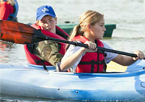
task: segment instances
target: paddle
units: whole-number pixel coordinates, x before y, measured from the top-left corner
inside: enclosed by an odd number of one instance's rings
[[[8,21],[0,20],[0,39],[5,41],[9,41],[14,43],[23,44],[27,44],[39,42],[45,40],[53,40],[53,41],[65,43],[83,47],[87,48],[89,47],[85,44],[69,41],[58,39],[50,37],[48,37],[41,33],[41,30],[37,30],[32,27],[31,26],[16,22],[10,21]],[[133,57],[137,57],[137,55],[135,54],[119,51],[105,48],[99,47],[97,45],[97,47],[99,50],[104,51],[120,54],[129,56]]]

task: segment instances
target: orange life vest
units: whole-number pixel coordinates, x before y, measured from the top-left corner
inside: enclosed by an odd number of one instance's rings
[[[76,69],[76,73],[93,73],[102,72],[106,72],[106,65],[104,60],[105,56],[104,52],[97,50],[97,52],[87,52],[82,58]],[[73,41],[79,41],[83,43],[86,43],[84,42],[89,41],[88,39],[80,35],[78,35],[71,40]],[[96,42],[97,46],[102,47],[104,47],[103,43],[99,40],[96,40]]]
[[[24,49],[26,54],[27,61],[31,64],[38,65],[48,65],[46,66],[52,65],[46,61],[44,61],[37,56],[33,54],[33,49],[35,45],[36,44],[26,44],[28,45],[24,45]],[[44,30],[41,29],[41,31],[44,35],[55,38],[65,40],[67,39],[68,35],[65,31],[60,28],[61,27],[56,26],[56,32],[57,34],[55,34],[51,32]],[[59,53],[61,53],[63,56],[65,52],[65,44],[64,43],[60,43],[61,45],[61,47]],[[33,27],[36,29],[40,29],[40,27],[35,24],[31,25]],[[58,33],[60,35],[57,35]]]

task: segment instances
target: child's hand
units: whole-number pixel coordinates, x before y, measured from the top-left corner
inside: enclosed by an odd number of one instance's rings
[[[133,57],[133,60],[144,59],[145,58],[145,54],[143,52],[139,51],[136,51],[133,53],[137,55],[137,57]]]
[[[96,44],[90,41],[87,41],[83,44],[87,44],[89,48],[87,49],[86,47],[85,52],[96,52],[97,51]]]

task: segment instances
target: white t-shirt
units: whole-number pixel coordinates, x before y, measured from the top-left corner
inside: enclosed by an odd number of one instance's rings
[[[80,49],[82,47],[71,45],[70,45],[63,58],[62,59],[62,60],[71,55]],[[109,52],[104,51],[106,52],[104,53],[108,56],[105,57],[105,62],[108,63],[109,62],[117,56],[118,54],[113,53]],[[74,66],[70,67],[73,68],[74,71],[75,69],[81,60],[82,58],[85,54],[84,55],[80,57],[78,61],[76,62]],[[111,49],[112,49],[109,45],[103,42],[102,43],[104,44],[104,48]]]

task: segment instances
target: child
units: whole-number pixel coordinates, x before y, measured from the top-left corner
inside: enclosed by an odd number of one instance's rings
[[[28,61],[30,64],[41,65],[55,66],[56,64],[56,63],[60,62],[64,54],[65,50],[65,44],[52,41],[48,40],[45,40],[35,44],[28,44],[24,46],[26,54],[26,57]],[[56,27],[57,22],[57,18],[55,13],[52,7],[48,5],[43,5],[37,9],[36,18],[36,23],[31,26],[37,29],[41,30],[42,33],[47,36],[56,38],[66,40],[68,36],[69,35],[62,30],[62,29],[57,26]],[[61,35],[58,35],[59,34]]]
[[[81,47],[70,45],[62,60],[61,59],[60,70],[64,71],[70,68],[74,69],[73,70],[73,72],[80,73],[90,73],[105,72],[106,70],[106,64],[104,63],[111,61],[111,60],[119,64],[124,65],[129,65],[133,64],[136,60],[141,59],[143,59],[145,56],[142,52],[138,51],[134,51],[137,56],[136,58],[125,56],[118,54],[100,51],[97,48],[96,50],[96,45],[102,47],[110,49],[113,49],[110,47],[105,43],[99,40],[103,38],[104,33],[106,29],[105,30],[104,24],[105,24],[103,15],[98,12],[90,10],[89,10],[86,12],[81,16],[80,17],[79,22],[81,23],[74,28],[72,33],[69,39],[71,41],[75,41],[86,44],[89,46],[89,49],[87,49],[83,47]]]
[[[16,0],[0,0],[0,14],[1,12],[0,16],[0,20],[6,20],[17,21],[17,16],[16,18],[18,11],[18,4]]]

